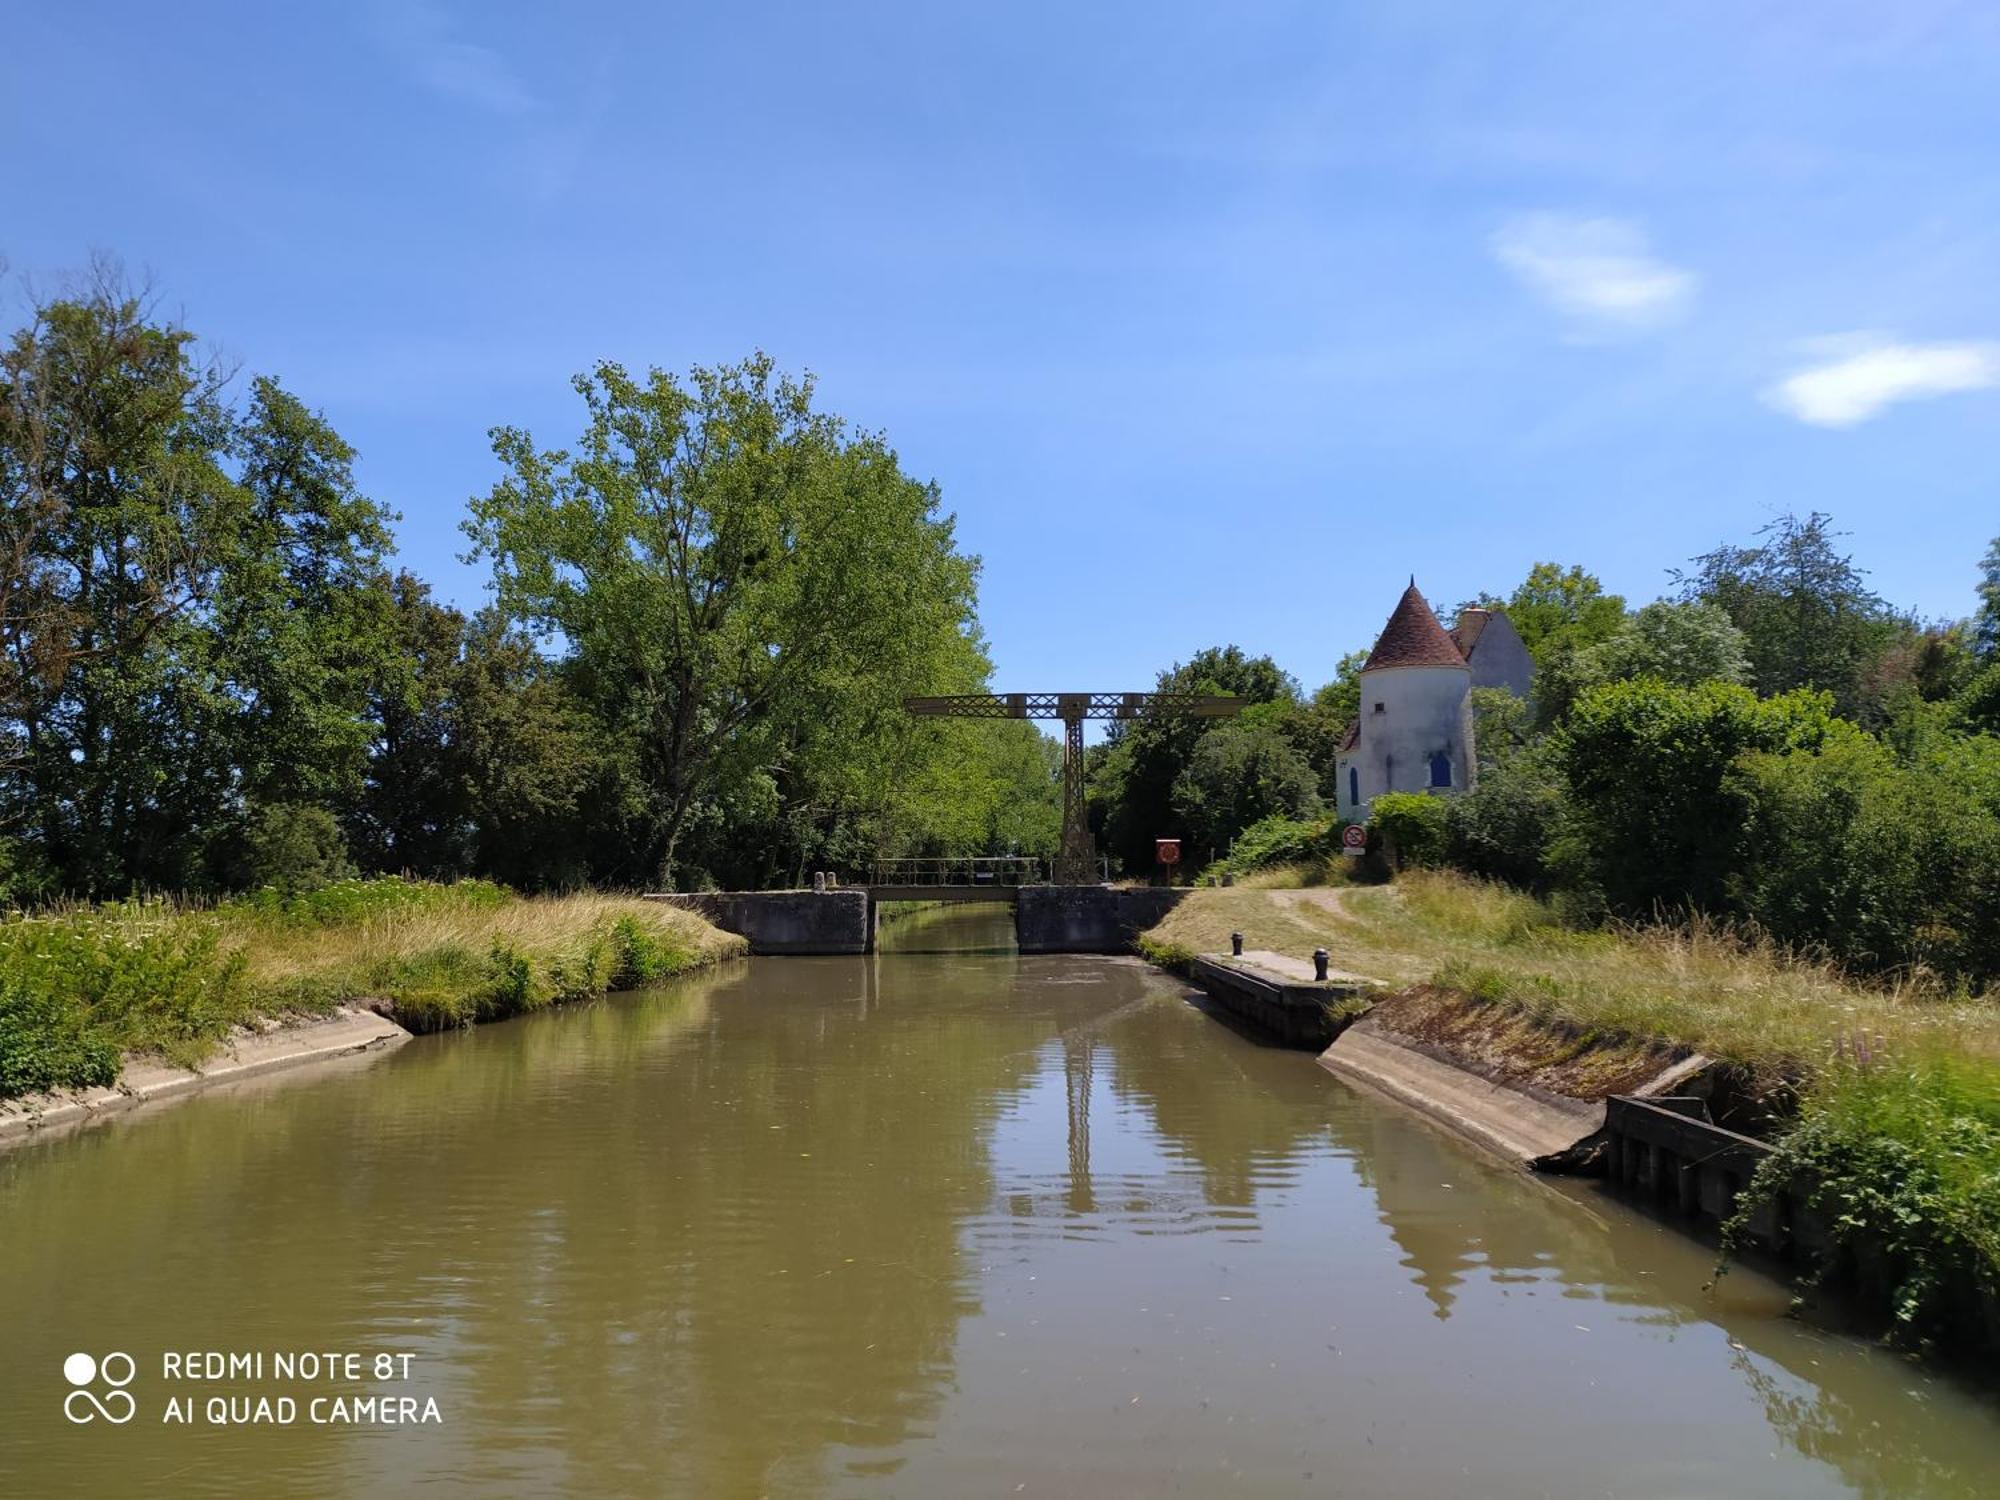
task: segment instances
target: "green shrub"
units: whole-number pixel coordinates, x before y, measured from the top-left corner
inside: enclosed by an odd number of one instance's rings
[[[1445,860],[1467,872],[1540,890],[1549,884],[1548,852],[1563,814],[1564,782],[1545,756],[1528,750],[1501,764],[1482,768],[1472,789],[1446,803]]]
[[[160,902],[133,903],[19,919],[0,924],[0,982],[32,997],[50,997],[80,1012],[79,1032],[117,1050],[156,1050],[179,1062],[201,1056],[243,1014],[247,998],[241,953],[225,947],[222,926],[212,914],[182,912]]]
[[[1320,865],[1338,853],[1340,824],[1333,818],[1299,819],[1277,813],[1253,823],[1236,836],[1225,858],[1208,867],[1207,883],[1218,884],[1223,874],[1235,877],[1279,865]]]
[[[1429,867],[1443,863],[1446,845],[1447,804],[1444,799],[1419,793],[1387,793],[1376,796],[1370,804],[1370,830],[1384,841],[1396,868]]]
[[[1821,948],[1846,964],[1867,969],[1924,969],[1957,986],[1972,989],[2000,975],[2000,743],[1987,737],[1946,744],[1910,764],[1901,762],[1876,740],[1844,725],[1816,754],[1746,756],[1735,776],[1747,803],[1745,860],[1731,887],[1739,910],[1784,942]]]
[[[316,805],[274,804],[257,810],[245,835],[242,872],[246,885],[289,895],[312,890],[353,875],[344,837],[331,810]]]
[[[1730,881],[1743,862],[1749,796],[1731,774],[1742,756],[1758,752],[1784,754],[1815,749],[1833,732],[1830,696],[1804,690],[1761,701],[1746,687],[1713,681],[1686,688],[1645,678],[1590,688],[1581,695],[1550,747],[1570,794],[1550,857],[1557,876],[1573,890],[1621,915],[1650,919],[1662,908],[1727,912]]]
[[[15,980],[0,981],[0,1097],[57,1089],[109,1086],[119,1073],[119,1049],[110,1042],[89,1032],[89,1013],[83,1006],[67,1003],[51,993],[35,991]]]
[[[616,990],[657,982],[683,970],[689,965],[692,955],[674,949],[658,936],[646,932],[633,917],[620,917],[613,925],[611,936],[617,962],[606,987]]]
[[[1741,1236],[1749,1211],[1784,1186],[1803,1183],[1809,1203],[1827,1220],[1838,1254],[1819,1271],[1850,1271],[1859,1291],[1884,1294],[1897,1325],[1920,1339],[1950,1334],[1963,1317],[1965,1293],[2000,1294],[2000,1069],[1989,1060],[1939,1052],[1904,1058],[1870,1056],[1864,1044],[1819,1073],[1808,1087],[1798,1124],[1759,1169],[1728,1232],[1729,1244]]]

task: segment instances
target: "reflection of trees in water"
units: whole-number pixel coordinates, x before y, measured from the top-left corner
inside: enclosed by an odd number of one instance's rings
[[[831,1450],[890,1447],[933,1420],[949,1380],[957,1320],[977,1306],[957,1227],[991,1199],[991,1173],[981,1143],[1001,1099],[1033,1070],[1032,1031],[1001,1016],[973,1027],[954,1015],[968,997],[903,993],[897,968],[822,963],[806,968],[759,966],[714,987],[700,1046],[645,1074],[647,1087],[615,1090],[615,1114],[592,1153],[592,1180],[577,1182],[543,1266],[521,1266],[534,1289],[518,1302],[499,1301],[499,1339],[543,1342],[533,1363],[504,1362],[527,1380],[498,1410],[519,1411],[540,1392],[619,1411],[619,1420],[589,1422],[590,1451],[569,1450],[592,1487],[616,1488],[641,1475],[658,1488],[706,1494],[811,1485]],[[816,986],[844,981],[851,995],[792,995],[793,975]]]
[[[1497,1285],[1551,1282],[1623,1308],[1628,1321],[1671,1329],[1712,1321],[1724,1328],[1736,1350],[1729,1365],[1751,1385],[1772,1428],[1803,1454],[1830,1464],[1863,1495],[1880,1496],[1981,1494],[1992,1444],[1966,1422],[1963,1406],[1943,1421],[1934,1407],[1909,1398],[1886,1362],[1831,1335],[1818,1342],[1785,1320],[1677,1298],[1661,1278],[1641,1283],[1630,1268],[1658,1264],[1661,1237],[1675,1231],[1605,1202],[1602,1216],[1527,1176],[1475,1163],[1433,1131],[1380,1108],[1335,1109],[1334,1136],[1367,1170],[1382,1222],[1404,1254],[1403,1262],[1441,1319],[1449,1318],[1462,1284],[1476,1274]]]
[[[339,1089],[303,1089],[150,1121],[93,1160],[89,1204],[53,1192],[53,1172],[39,1179],[33,1237],[2,1236],[16,1287],[131,1286],[135,1242],[173,1246],[144,1293],[156,1305],[125,1329],[159,1328],[164,1348],[197,1332],[200,1347],[413,1346],[451,1425],[383,1447],[302,1430],[258,1434],[256,1475],[309,1448],[358,1483],[355,1467],[441,1456],[469,1479],[602,1492],[739,1493],[814,1487],[830,1452],[892,1446],[933,1421],[950,1379],[957,1323],[978,1292],[958,1228],[993,1197],[986,1128],[1006,1097],[1034,1071],[1046,1021],[1011,1010],[997,992],[847,963],[739,967],[654,996],[416,1045]],[[161,1314],[163,1280],[188,1276],[196,1330]],[[209,1254],[229,1284],[198,1285]]]
[[[428,1038],[354,1079],[211,1099],[126,1129],[53,1145],[64,1161],[1,1160],[0,1325],[40,1346],[79,1336],[77,1307],[144,1347],[376,1346],[419,1351],[418,1387],[446,1404],[448,1428],[369,1443],[330,1430],[154,1432],[160,1455],[242,1483],[273,1476],[292,1492],[414,1488],[398,1464],[437,1464],[469,1488],[729,1493],[820,1489],[838,1464],[855,1477],[897,1466],[898,1445],[934,1424],[952,1381],[958,1324],[979,1296],[967,1229],[1005,1212],[989,1142],[1007,1104],[1060,1072],[1068,1180],[1025,1211],[1058,1219],[1168,1218],[1233,1207],[1239,1226],[1328,1139],[1364,1178],[1412,1279],[1444,1318],[1471,1279],[1559,1282],[1674,1324],[1718,1315],[1632,1278],[1661,1228],[1577,1208],[1537,1183],[1483,1168],[1427,1129],[1346,1091],[1302,1058],[1277,1060],[1165,1001],[1158,979],[1119,964],[908,959],[749,964],[661,992],[463,1037]],[[1952,1473],[1975,1473],[1983,1432],[1905,1395],[1893,1367],[1833,1344],[1819,1367],[1793,1329],[1720,1319],[1764,1361],[1736,1360],[1778,1432],[1869,1494],[1951,1494]],[[1090,1083],[1106,1075],[1119,1104],[1143,1111],[1170,1163],[1112,1180],[1091,1164]],[[128,1470],[130,1450],[108,1447],[63,1456],[65,1481],[109,1480]]]
[[[1738,1350],[1731,1365],[1760,1400],[1769,1425],[1800,1453],[1833,1466],[1857,1493],[1873,1500],[1911,1500],[1991,1494],[1994,1481],[1989,1456],[1963,1443],[1962,1430],[1938,1421],[1934,1407],[1922,1400],[1904,1397],[1892,1431],[1869,1412],[1881,1410],[1882,1390],[1872,1390],[1870,1406],[1864,1410],[1824,1384],[1781,1379],[1746,1351]]]

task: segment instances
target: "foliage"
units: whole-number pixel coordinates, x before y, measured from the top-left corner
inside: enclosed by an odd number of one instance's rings
[[[177,884],[199,872],[199,833],[187,810],[212,798],[205,773],[219,715],[198,630],[186,617],[215,584],[242,517],[243,495],[225,470],[231,423],[218,397],[220,373],[195,363],[186,331],[151,322],[143,304],[104,266],[75,299],[43,302],[0,357],[0,505],[16,560],[9,565],[8,671],[0,711],[11,756],[0,823],[30,829],[61,889],[119,890],[143,878]]]
[[[48,1055],[65,1056],[93,1077],[76,1073],[61,1082],[110,1081],[95,1077],[105,1056],[128,1050],[152,1050],[182,1062],[201,1056],[245,1013],[248,991],[241,958],[226,944],[223,922],[213,913],[185,912],[156,901],[76,909],[0,923],[0,988],[13,996],[12,1024],[42,1038]]]
[[[1173,810],[1179,827],[1198,857],[1228,849],[1239,833],[1256,821],[1274,815],[1302,820],[1316,814],[1321,806],[1316,776],[1289,739],[1270,724],[1253,721],[1247,724],[1223,724],[1203,733],[1173,786]]]
[[[1759,543],[1749,547],[1721,546],[1695,559],[1693,572],[1676,571],[1683,602],[1706,602],[1723,610],[1743,634],[1750,665],[1749,683],[1767,697],[1806,687],[1829,692],[1839,713],[1852,715],[1858,707],[1865,667],[1896,635],[1896,624],[1850,557],[1838,551],[1830,517],[1815,511],[1803,519],[1788,513],[1758,530]]]
[[[142,887],[206,890],[231,878],[232,856],[253,803],[334,803],[358,783],[367,735],[359,682],[379,643],[379,559],[388,542],[385,513],[353,490],[350,451],[322,420],[270,380],[256,380],[241,414],[224,403],[222,372],[196,361],[190,333],[160,321],[103,265],[73,298],[42,302],[0,358],[0,557],[0,586],[7,588],[8,675],[0,683],[0,823],[32,842],[43,879],[60,893],[114,894]]]
[[[1383,793],[1370,802],[1370,831],[1380,836],[1397,870],[1430,867],[1442,863],[1446,848],[1448,800],[1421,793]]]
[[[1476,687],[1470,690],[1469,698],[1473,721],[1475,752],[1479,774],[1508,763],[1534,743],[1531,706],[1506,688]]]
[[[1548,859],[1550,846],[1562,821],[1567,788],[1545,745],[1538,744],[1487,763],[1487,742],[1481,729],[1481,772],[1472,787],[1446,804],[1445,861],[1472,874],[1504,880],[1533,889],[1545,889],[1550,882]]]
[[[1976,588],[1978,605],[1974,618],[1974,648],[1982,661],[1991,661],[2000,647],[2000,538],[1994,538],[1979,561],[1979,582]]]
[[[972,621],[975,562],[958,553],[936,489],[905,476],[887,445],[814,408],[812,382],[786,378],[761,354],[737,366],[694,370],[685,384],[657,368],[641,381],[609,361],[575,382],[589,418],[575,453],[540,449],[522,429],[496,428],[493,444],[508,476],[471,506],[473,556],[490,558],[499,602],[510,618],[565,642],[569,674],[627,767],[635,877],[673,880],[686,836],[752,803],[765,816],[815,803],[820,782],[854,795],[887,792],[875,747],[920,737],[899,711],[904,693],[962,688],[986,673]]]
[[[1864,1037],[1810,1080],[1796,1126],[1782,1137],[1753,1180],[1728,1237],[1740,1239],[1750,1209],[1795,1182],[1807,1185],[1807,1201],[1828,1222],[1837,1256],[1821,1273],[1846,1263],[1860,1291],[1884,1299],[1898,1327],[1922,1339],[1960,1337],[1976,1322],[1976,1296],[2000,1296],[2000,1071],[1990,1058],[1973,1058],[1933,1048],[1886,1049]]]
[[[1622,597],[1605,593],[1600,579],[1579,566],[1564,567],[1554,562],[1538,562],[1507,598],[1483,594],[1469,604],[1504,612],[1541,669],[1553,656],[1590,647],[1611,637],[1625,621],[1625,606]]]
[[[117,1079],[119,1068],[118,1047],[87,1030],[88,1012],[52,992],[9,978],[0,980],[0,1098],[32,1092],[108,1086]]]
[[[1284,866],[1302,866],[1315,873],[1323,872],[1329,860],[1339,857],[1341,826],[1336,818],[1324,817],[1304,819],[1273,813],[1245,827],[1231,842],[1226,856],[1209,866],[1205,876],[1208,884],[1218,884],[1225,875],[1233,880],[1258,871]]]
[[[1676,686],[1692,686],[1703,681],[1744,682],[1750,671],[1745,638],[1719,606],[1699,601],[1683,603],[1661,600],[1642,606],[1610,636],[1583,653],[1585,675],[1592,681],[1619,681],[1649,676]]]
[[[1730,877],[1743,861],[1749,796],[1730,773],[1743,754],[1815,749],[1828,735],[1832,722],[1828,695],[1802,691],[1763,701],[1741,685],[1712,682],[1683,688],[1650,679],[1602,685],[1583,694],[1551,748],[1568,790],[1565,816],[1551,855],[1557,874],[1590,905],[1601,901],[1612,912],[1646,918],[1663,909],[1728,910]]]
[[[1816,749],[1788,754],[1761,753],[1744,756],[1729,781],[1745,807],[1741,864],[1732,881],[1732,905],[1782,941],[1819,948],[1860,969],[1912,969],[1968,986],[2000,976],[2000,742],[1987,738],[1946,744],[1916,759],[1900,760],[1874,738],[1838,722]]]
[[[286,895],[311,890],[352,875],[344,838],[333,813],[321,805],[275,804],[258,810],[245,833],[244,883],[253,887],[268,888]]]
[[[1981,669],[1957,697],[1955,708],[1965,728],[1973,732],[1989,735],[2000,735],[2000,660]]]
[[[1183,775],[1194,759],[1197,746],[1215,725],[1210,721],[1153,710],[1133,721],[1114,721],[1104,744],[1094,749],[1090,764],[1090,795],[1101,848],[1128,870],[1151,869],[1156,837],[1186,838],[1190,864],[1204,858],[1211,840],[1220,848],[1228,839],[1196,838],[1175,798]],[[1244,698],[1253,709],[1266,704],[1279,710],[1278,716],[1263,718],[1263,727],[1280,732],[1299,699],[1298,684],[1268,656],[1250,657],[1236,646],[1207,649],[1159,674],[1155,689],[1162,693],[1227,695]],[[1244,747],[1210,747],[1221,777],[1221,762],[1263,759],[1285,770],[1278,782],[1293,785],[1296,758],[1289,760],[1264,741],[1253,755]],[[1220,812],[1210,829],[1227,826],[1245,810],[1240,804],[1234,812]],[[1258,807],[1228,831],[1241,827],[1277,807]]]

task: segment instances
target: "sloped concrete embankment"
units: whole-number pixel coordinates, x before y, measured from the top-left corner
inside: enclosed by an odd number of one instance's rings
[[[156,1102],[182,1097],[213,1087],[364,1054],[386,1052],[409,1040],[412,1034],[394,1021],[367,1010],[345,1006],[333,1015],[236,1035],[219,1055],[195,1069],[182,1069],[151,1058],[128,1057],[117,1086],[29,1096],[0,1103],[0,1148],[54,1131],[70,1129]]]

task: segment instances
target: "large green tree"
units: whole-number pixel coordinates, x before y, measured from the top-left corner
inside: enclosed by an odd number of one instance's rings
[[[1865,669],[1898,635],[1898,623],[1866,583],[1864,572],[1841,550],[1829,516],[1815,511],[1803,518],[1787,513],[1758,530],[1756,543],[1745,548],[1725,544],[1695,559],[1692,570],[1675,572],[1683,601],[1709,603],[1722,609],[1744,636],[1752,686],[1767,697],[1802,687],[1831,692],[1838,712],[1851,715],[1860,708]]]
[[[610,362],[575,380],[588,420],[574,450],[544,450],[522,429],[496,428],[493,444],[507,475],[471,507],[472,556],[489,559],[500,605],[514,619],[559,641],[574,685],[633,768],[640,797],[623,830],[632,855],[626,879],[677,879],[684,840],[781,806],[777,784],[806,762],[823,767],[836,746],[862,746],[900,719],[900,696],[962,678],[966,642],[972,636],[976,562],[958,552],[936,488],[907,476],[884,441],[814,407],[812,381],[786,377],[760,354],[738,365],[692,371],[685,381],[656,368],[640,379]]]
[[[313,815],[324,834],[338,805],[358,792],[368,732],[365,679],[383,643],[388,515],[354,488],[351,450],[322,418],[269,379],[253,380],[241,411],[228,404],[224,373],[197,358],[190,333],[158,318],[103,265],[72,295],[42,303],[0,356],[0,598],[7,666],[0,674],[0,818],[16,837],[12,887],[104,896],[140,886],[195,889],[253,878],[254,848],[286,844],[272,832]]]
[[[368,682],[390,642],[392,605],[383,559],[391,545],[389,513],[357,490],[352,474],[353,450],[323,418],[268,377],[257,377],[235,438],[245,505],[217,580],[212,624],[218,669],[238,706],[228,749],[244,797],[252,804],[346,805],[358,794],[370,733]]]
[[[33,850],[33,879],[78,895],[114,892],[138,883],[198,884],[202,834],[196,813],[225,799],[211,747],[227,719],[198,612],[211,597],[243,515],[243,493],[226,468],[233,423],[221,398],[222,374],[194,358],[191,334],[156,319],[102,267],[74,296],[42,303],[0,356],[0,501],[9,555],[3,736],[9,747],[0,815]]]

